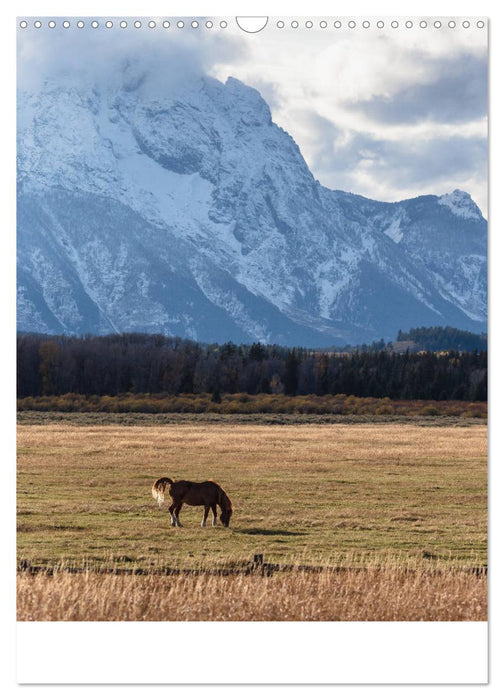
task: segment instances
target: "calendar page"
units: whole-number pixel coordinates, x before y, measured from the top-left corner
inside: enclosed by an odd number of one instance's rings
[[[283,683],[485,682],[486,676],[487,590],[487,17],[274,16],[264,17],[25,16],[17,18],[17,614],[20,682]],[[90,634],[87,662],[45,658],[46,634],[70,650],[70,638]],[[397,664],[380,641],[385,628],[408,658]],[[121,649],[122,662],[109,661],[105,649]],[[357,648],[370,660],[364,669],[354,663]],[[118,622],[130,622],[128,634],[116,636]],[[232,653],[233,664],[222,664],[221,652]],[[202,664],[192,676],[194,653]],[[456,659],[442,651],[455,644]]]

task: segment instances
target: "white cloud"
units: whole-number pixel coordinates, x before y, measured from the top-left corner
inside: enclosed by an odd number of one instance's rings
[[[80,30],[73,19],[71,29],[62,29],[59,17],[57,29],[38,29],[18,30],[18,88],[23,89],[35,89],[44,79],[56,77],[60,80],[109,80],[112,72],[127,63],[148,74],[149,86],[165,90],[181,85],[195,77],[211,71],[217,56],[230,62],[245,60],[247,49],[240,36],[215,33],[202,34],[188,29],[182,31],[173,27],[165,30],[159,25],[154,31],[147,28],[135,29],[131,20],[127,29],[121,29],[117,26],[109,30],[102,27],[94,29],[88,25]]]

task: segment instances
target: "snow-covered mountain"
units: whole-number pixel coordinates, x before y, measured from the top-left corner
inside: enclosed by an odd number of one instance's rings
[[[18,95],[18,330],[56,333],[156,332],[207,341],[252,341],[317,346],[395,337],[399,328],[445,324],[478,332],[486,327],[486,221],[469,195],[458,190],[440,197],[424,196],[396,203],[384,203],[323,187],[312,175],[292,137],[271,121],[270,109],[257,91],[230,77],[225,84],[207,77],[170,89],[127,64],[114,77],[101,80],[45,82],[40,90]]]

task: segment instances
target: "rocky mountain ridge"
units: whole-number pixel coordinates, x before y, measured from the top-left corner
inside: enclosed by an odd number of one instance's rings
[[[448,325],[478,332],[486,328],[486,221],[468,194],[459,190],[443,196],[424,196],[396,203],[377,202],[357,195],[326,189],[314,178],[293,139],[272,121],[270,109],[257,91],[230,77],[225,84],[206,76],[166,90],[142,71],[127,64],[119,73],[99,81],[47,81],[39,91],[18,95],[18,330],[74,334],[140,331],[182,336],[204,341],[262,342],[314,346],[367,342],[376,338],[394,339],[399,328]]]

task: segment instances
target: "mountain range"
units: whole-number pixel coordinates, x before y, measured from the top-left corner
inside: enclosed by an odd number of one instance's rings
[[[270,109],[258,91],[231,77],[224,83],[204,75],[170,89],[141,69],[127,63],[112,75],[78,81],[60,78],[18,93],[18,161],[17,242],[18,330],[53,334],[162,333],[208,342],[261,342],[317,347],[395,338],[399,329],[423,326],[450,326],[477,332],[487,329],[487,223],[469,194],[457,189],[442,196],[428,195],[389,204],[325,187],[314,178],[293,138],[272,120]]]

